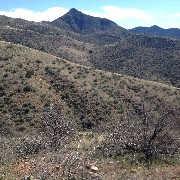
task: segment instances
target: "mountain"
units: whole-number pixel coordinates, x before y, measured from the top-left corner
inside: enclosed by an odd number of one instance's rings
[[[67,31],[62,28],[58,28],[45,23],[36,23],[18,19],[8,18],[4,16],[0,16],[0,39],[6,41],[36,49],[79,64],[118,73],[135,77],[147,80],[151,80],[175,86],[180,87],[179,77],[180,55],[180,41],[159,37],[151,36],[143,34],[131,34],[126,30],[121,32],[121,29],[100,31],[89,34],[73,33],[71,30]],[[68,13],[72,14],[73,11]]]
[[[74,32],[84,34],[91,34],[100,31],[112,30],[121,29],[119,30],[124,31],[126,30],[120,27],[115,23],[114,22],[104,18],[94,17],[84,14],[80,11],[74,8],[73,7],[70,11],[61,17],[55,20],[50,23],[51,25],[60,28],[62,28],[62,24],[64,23],[68,24],[66,26]]]
[[[0,16],[0,143],[0,179],[108,179],[147,179],[175,179],[179,177],[179,153],[180,103],[179,75],[180,55],[180,41],[166,38],[144,35],[131,34],[127,31],[111,30],[96,31],[92,34],[74,33],[71,28],[62,21],[63,28],[54,27],[47,22],[37,23]]]
[[[128,30],[133,33],[139,33],[137,34],[142,33],[152,35],[163,37],[167,37],[175,39],[180,39],[180,29],[176,28],[164,29],[156,25],[149,27],[138,27],[131,29]]]

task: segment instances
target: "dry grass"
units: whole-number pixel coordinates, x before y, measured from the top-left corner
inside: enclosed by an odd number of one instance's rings
[[[57,152],[41,152],[35,155],[30,156],[25,158],[26,159],[18,158],[10,162],[1,163],[0,168],[0,179],[5,180],[20,180],[27,176],[33,176],[34,178],[39,180],[43,178],[50,179],[67,179],[71,177],[76,177],[77,179],[86,178],[94,180],[94,179],[111,180],[111,179],[116,180],[136,179],[141,180],[147,179],[152,180],[179,180],[180,176],[180,165],[175,163],[171,164],[162,163],[160,164],[155,164],[149,168],[147,168],[143,165],[136,165],[132,164],[127,160],[122,159],[106,158],[94,158],[94,153],[93,148],[101,143],[104,138],[103,136],[98,137],[94,133],[90,132],[81,132],[76,136],[76,140],[71,142],[66,150],[66,151],[61,150]],[[95,166],[99,169],[95,173],[86,167],[90,164]],[[70,176],[68,177],[69,172],[72,172]]]

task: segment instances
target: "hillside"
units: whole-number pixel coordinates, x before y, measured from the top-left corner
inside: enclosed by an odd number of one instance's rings
[[[179,52],[180,46],[180,42],[176,40],[171,40],[159,37],[148,36],[144,35],[134,35],[130,37],[111,45],[103,46],[99,47],[98,49],[94,49],[94,54],[93,52],[90,61],[96,68],[128,75],[142,79],[151,80],[168,84],[172,84],[173,86],[180,87],[180,56]]]
[[[90,65],[88,61],[89,53],[89,49],[90,51],[95,44],[101,44],[113,43],[127,36],[126,33],[122,33],[119,37],[119,32],[114,32],[108,31],[101,33],[96,33],[89,35],[85,35],[75,34],[69,31],[51,26],[46,23],[39,23],[31,22],[20,19],[15,19],[3,16],[0,16],[0,23],[1,21],[0,30],[0,39],[17,44],[21,44],[25,46],[46,52],[50,54],[70,60],[70,61],[80,63],[78,64]]]
[[[180,40],[151,35],[131,33],[109,20],[86,15],[73,8],[68,13],[52,22],[31,22],[20,19],[15,19],[0,15],[0,142],[0,180],[14,179],[29,180],[42,179],[46,180],[63,179],[73,180],[82,179],[96,180],[129,179],[148,179],[152,180],[179,179],[180,175],[180,138],[179,134],[180,124]]]
[[[46,178],[48,179],[74,177],[85,177],[89,179],[108,179],[112,177],[112,173],[115,178],[120,177],[124,179],[135,177],[142,178],[147,175],[152,178],[162,179],[166,170],[166,177],[170,178],[174,177],[178,177],[178,164],[173,160],[162,161],[162,166],[157,166],[156,171],[153,169],[148,170],[142,164],[136,171],[136,166],[131,163],[131,149],[125,149],[126,153],[124,156],[125,160],[115,160],[118,152],[114,155],[116,149],[114,144],[120,142],[113,139],[113,144],[108,145],[109,141],[105,141],[105,133],[109,137],[116,132],[116,128],[121,127],[121,123],[117,126],[115,122],[122,123],[128,121],[128,130],[137,121],[141,120],[144,108],[149,118],[155,121],[161,116],[166,119],[167,126],[161,126],[162,128],[166,127],[170,136],[170,142],[160,136],[161,142],[169,143],[168,148],[173,144],[173,150],[177,146],[176,139],[171,139],[178,137],[180,104],[180,90],[177,88],[158,83],[138,79],[79,65],[51,55],[30,48],[1,41],[0,46],[0,124],[1,149],[0,156],[0,178],[5,179],[9,178],[20,179],[32,176],[36,178]],[[99,167],[98,171],[93,169],[92,163]],[[108,150],[110,150],[110,155],[102,155]],[[120,132],[126,132],[126,127],[123,128]],[[141,127],[138,123],[138,135]],[[172,161],[172,165],[163,163]],[[139,156],[137,153],[137,161],[143,161],[138,160]],[[132,134],[137,131],[130,131]]]
[[[179,107],[179,89],[156,83],[141,80],[97,70],[71,63],[62,59],[32,49],[3,42],[1,42],[0,50],[1,58],[0,64],[1,68],[1,110],[1,123],[4,130],[3,132],[13,133],[18,132],[22,127],[22,131],[28,131],[35,126],[37,127],[44,108],[54,101],[58,102],[62,102],[65,110],[72,112],[83,128],[92,128],[93,126],[101,121],[108,121],[119,113],[124,113],[128,110],[132,113],[138,105],[138,98],[145,95],[145,99],[149,102],[150,101],[151,106],[156,106],[160,110],[160,106],[172,107],[176,109]],[[175,118],[178,112],[177,110],[175,112]]]
[[[8,18],[4,16],[0,16],[1,23],[0,34],[0,39],[17,44],[21,44],[25,46],[39,50],[76,63],[96,68],[132,76],[138,78],[160,82],[178,87],[180,87],[179,79],[180,53],[179,55],[180,46],[180,42],[177,40],[168,39],[164,38],[145,35],[137,35],[129,34],[127,30],[122,30],[122,28],[114,30],[96,31],[92,34],[86,34],[74,33],[70,29],[69,31],[62,28],[54,27],[46,23],[36,23],[18,19]],[[75,9],[67,13],[76,18],[76,14],[84,17],[85,15]]]
[[[142,34],[142,33],[151,35],[163,37],[176,39],[180,39],[180,29],[176,28],[174,28],[164,29],[158,26],[154,25],[155,26],[147,27],[136,27],[132,29],[129,29],[129,31],[135,33]]]

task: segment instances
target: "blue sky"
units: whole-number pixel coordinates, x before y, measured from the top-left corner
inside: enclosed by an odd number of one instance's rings
[[[125,28],[132,28],[138,26],[149,26],[156,25],[160,26],[164,28],[180,28],[180,0],[90,0],[92,1],[84,0],[0,0],[0,15],[5,15],[11,17],[24,19],[38,22],[39,21],[46,20],[51,21],[61,16],[67,12],[71,8],[76,8],[84,13],[94,16],[99,17],[107,18],[115,22],[119,25]]]

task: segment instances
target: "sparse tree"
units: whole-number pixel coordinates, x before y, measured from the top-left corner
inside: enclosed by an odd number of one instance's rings
[[[146,108],[144,103],[142,103],[141,107],[136,107],[136,113],[138,116],[133,115],[132,119],[130,114],[124,117],[119,117],[111,121],[111,123],[107,125],[107,128],[103,128],[107,131],[107,140],[104,146],[104,153],[111,155],[123,155],[124,151],[129,151],[135,153],[140,153],[144,154],[144,157],[147,164],[150,165],[155,157],[163,155],[167,155],[170,156],[174,154],[179,152],[180,144],[180,138],[178,134],[178,120],[173,117],[175,112],[167,107],[157,113],[155,109],[150,108]]]
[[[72,119],[66,114],[65,113],[59,105],[54,103],[51,103],[49,109],[47,107],[45,114],[41,117],[42,121],[41,123],[40,134],[36,136],[32,137],[29,137],[28,135],[24,138],[19,138],[19,139],[14,147],[14,151],[19,155],[25,157],[29,155],[37,153],[42,150],[48,150],[55,151],[59,149],[61,146],[61,148],[71,140],[74,136],[76,132],[76,123],[74,123]]]
[[[41,118],[42,120],[41,132],[43,137],[46,138],[47,144],[47,146],[51,148],[53,150],[57,150],[60,146],[69,142],[69,140],[73,138],[76,132],[76,124],[63,110],[58,104],[52,103],[51,103],[49,108],[47,114]]]

